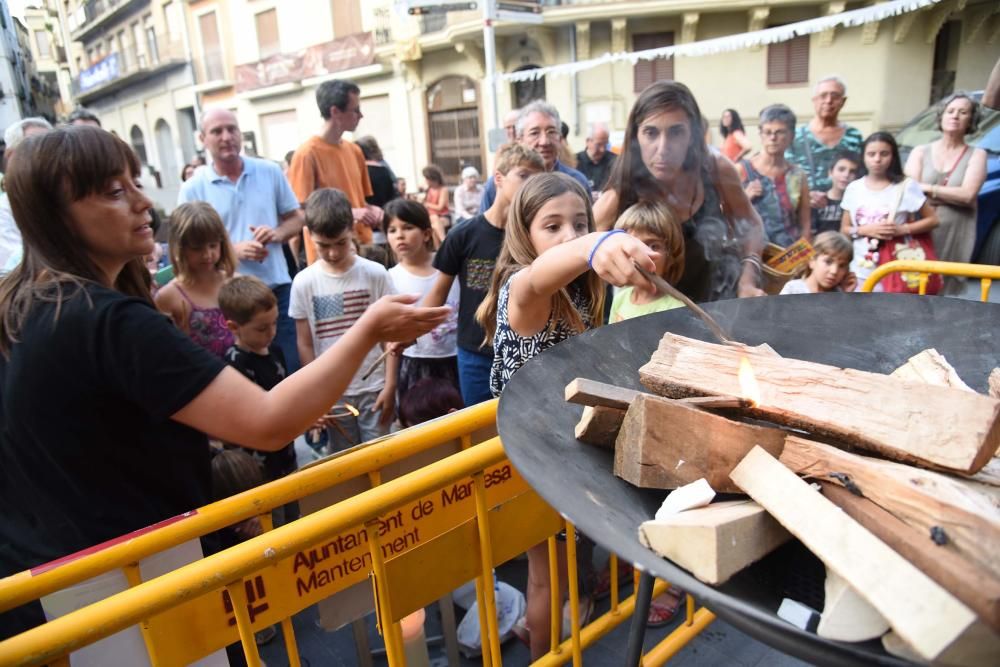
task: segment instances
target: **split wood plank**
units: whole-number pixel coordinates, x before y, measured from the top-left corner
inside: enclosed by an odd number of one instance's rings
[[[594,407],[602,406],[626,411],[637,396],[650,394],[610,384],[583,378],[576,378],[565,387],[565,401],[572,403]],[[713,409],[749,407],[750,401],[734,395],[732,396],[712,396],[690,397],[680,399],[692,406]]]
[[[616,438],[625,416],[624,410],[602,406],[585,406],[581,419],[575,428],[575,437],[582,442],[607,449],[613,449]]]
[[[1000,649],[1000,639],[978,619],[973,611],[863,527],[760,447],[755,447],[732,472],[733,480],[830,568],[842,577],[891,623],[893,628],[923,659],[949,662],[951,657],[973,651],[982,654],[984,661]]]
[[[902,365],[889,375],[898,379],[938,386],[954,388],[969,392],[975,392],[961,378],[951,364],[935,348],[928,348],[911,357]]]
[[[852,518],[946,589],[976,613],[988,625],[1000,633],[1000,579],[950,550],[938,546],[930,539],[928,534],[908,525],[867,498],[857,496],[839,485],[829,482],[822,482],[823,494]]]
[[[788,435],[780,459],[790,470],[803,476],[833,482],[856,489],[866,497],[930,538],[932,529],[941,529],[947,541],[941,548],[959,554],[991,572],[996,576],[1000,575],[1000,489],[973,484],[954,477],[901,464],[852,454],[831,446]]]
[[[819,636],[839,641],[856,642],[865,641],[880,637],[890,629],[888,621],[857,592],[848,583],[844,578],[831,569],[827,569],[825,584],[824,607],[816,632]]]
[[[949,388],[903,381],[889,376],[766,355],[725,345],[716,345],[667,333],[649,362],[640,369],[640,381],[653,392],[670,397],[741,394],[737,373],[741,358],[749,359],[762,395],[751,414],[876,452],[890,458],[972,475],[984,466],[1000,445],[1000,400]]]
[[[776,456],[780,454],[787,433],[780,429],[739,422],[692,407],[687,403],[647,394],[639,394],[627,411],[615,445],[614,474],[641,488],[674,489],[704,477],[716,492],[740,492],[729,477],[730,470],[757,444]]]
[[[681,512],[662,520],[647,521],[639,526],[639,541],[661,556],[688,570],[699,580],[711,584],[721,584],[746,567],[759,560],[792,537],[758,503],[748,500],[717,502],[706,507]]]
[[[1000,368],[994,368],[988,377],[988,392],[991,397],[1000,398]]]

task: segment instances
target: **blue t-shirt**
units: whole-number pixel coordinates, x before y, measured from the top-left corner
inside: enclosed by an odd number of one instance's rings
[[[557,171],[569,175],[582,185],[586,192],[590,193],[591,189],[589,180],[580,171],[564,165],[557,160],[553,171]],[[496,195],[496,188],[494,178],[489,178],[486,181],[480,206],[479,213],[482,214],[492,206]]]
[[[282,216],[299,208],[299,203],[287,180],[278,165],[266,160],[243,156],[243,171],[236,183],[217,173],[211,164],[199,168],[191,178],[183,184],[178,196],[178,204],[195,201],[206,201],[220,214],[232,244],[253,239],[252,227],[277,227]],[[270,286],[289,284],[291,280],[280,243],[272,243],[267,245],[268,255],[262,262],[240,261],[238,272],[255,276]]]

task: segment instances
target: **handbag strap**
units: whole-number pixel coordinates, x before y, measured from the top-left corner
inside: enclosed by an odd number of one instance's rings
[[[947,186],[948,183],[952,174],[967,152],[969,148],[968,144],[965,144],[964,148],[957,158],[953,163],[950,169],[944,174],[944,178],[941,184],[943,186]]]

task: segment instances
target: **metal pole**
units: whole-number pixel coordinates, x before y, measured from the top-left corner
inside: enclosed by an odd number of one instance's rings
[[[495,64],[496,56],[494,23],[496,19],[496,0],[479,0],[483,11],[483,23],[485,74],[485,83],[484,89],[489,97],[489,102],[486,106],[489,113],[487,120],[489,129],[499,128],[499,116],[495,77]]]

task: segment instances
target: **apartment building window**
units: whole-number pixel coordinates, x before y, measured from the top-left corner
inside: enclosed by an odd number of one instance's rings
[[[169,42],[173,42],[181,40],[183,35],[183,16],[181,4],[180,0],[171,0],[163,4],[163,9]]]
[[[159,57],[156,32],[151,14],[144,17],[144,26],[147,48],[149,54],[151,66],[159,62]]]
[[[642,60],[636,63],[633,68],[634,92],[639,93],[651,84],[657,81],[674,79],[674,65],[673,58],[657,58],[650,60]],[[674,32],[669,32],[633,34],[632,38],[633,51],[639,51],[664,47],[674,45]]]
[[[49,58],[51,54],[51,49],[49,33],[43,30],[34,31],[39,58]]]
[[[225,70],[221,44],[216,16],[214,10],[198,16],[201,39],[206,80],[210,81],[225,80]]]
[[[117,31],[117,46],[119,57],[119,65],[122,70],[128,70],[130,60],[127,45],[126,33],[124,29]]]
[[[360,5],[359,0],[331,0],[333,15],[333,26],[335,38],[339,38],[349,35],[363,32]]]
[[[280,42],[278,28],[277,10],[275,8],[255,14],[255,19],[259,52],[259,58],[264,59],[272,55],[280,53]]]
[[[136,56],[136,63],[138,67],[146,67],[146,55],[142,47],[143,41],[143,34],[141,25],[138,21],[131,23],[132,41]]]
[[[809,59],[809,35],[794,37],[790,40],[769,45],[767,59],[767,85],[804,84],[808,82]]]

